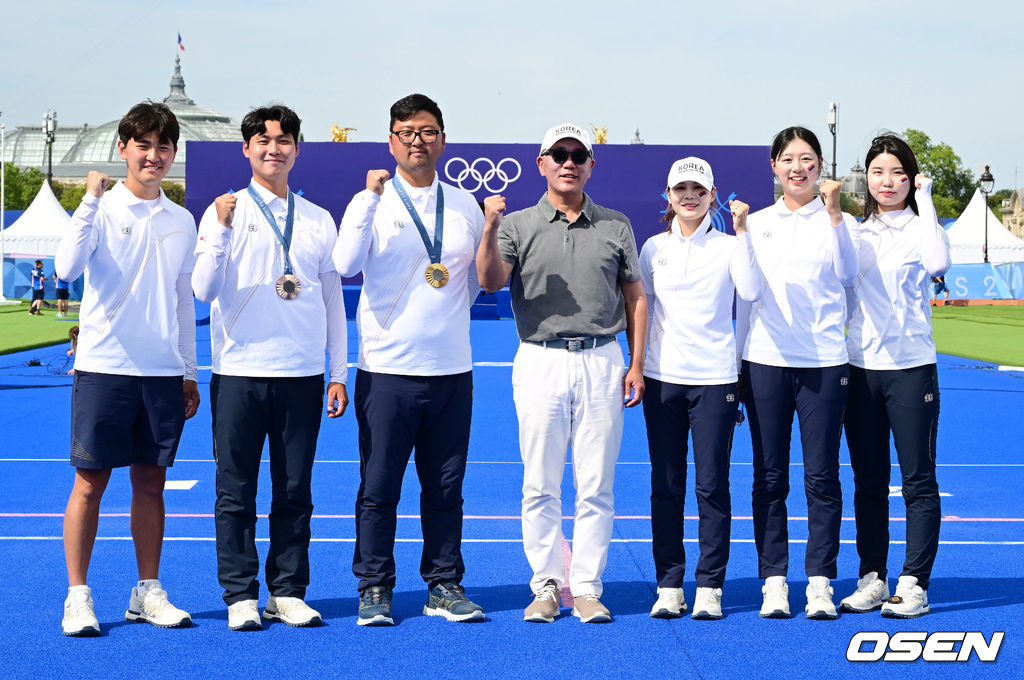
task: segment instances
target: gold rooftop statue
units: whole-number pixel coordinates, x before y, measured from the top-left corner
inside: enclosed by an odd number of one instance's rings
[[[336,124],[333,124],[330,129],[331,139],[334,142],[348,142],[348,132],[356,130],[356,128],[350,127],[340,127]]]

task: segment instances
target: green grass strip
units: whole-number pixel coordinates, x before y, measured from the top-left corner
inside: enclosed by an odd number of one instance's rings
[[[29,303],[24,300],[18,305],[0,305],[0,354],[5,354],[62,343],[69,343],[68,332],[71,327],[77,324],[77,303],[72,304],[69,318],[58,318],[54,300],[49,302],[55,307],[43,307],[41,316],[28,314]]]
[[[1024,306],[999,306],[945,307],[933,307],[933,332],[938,352],[1004,365],[1024,366]]]

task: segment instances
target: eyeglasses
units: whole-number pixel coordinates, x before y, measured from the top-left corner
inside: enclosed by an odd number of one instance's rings
[[[584,149],[575,149],[570,152],[562,148],[555,148],[547,150],[543,155],[549,155],[556,164],[562,165],[571,157],[574,164],[579,165],[585,163],[590,156],[590,152]]]
[[[402,144],[411,145],[418,136],[424,144],[431,144],[436,141],[442,131],[437,129],[426,129],[417,131],[406,129],[398,131],[391,131],[391,134],[395,135]]]

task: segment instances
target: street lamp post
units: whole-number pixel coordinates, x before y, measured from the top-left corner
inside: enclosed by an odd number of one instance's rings
[[[55,132],[57,125],[56,115],[53,110],[49,110],[45,115],[43,129],[47,147],[48,162],[47,181],[52,189],[52,149],[55,138]]]
[[[837,117],[838,107],[835,102],[830,102],[829,107],[829,111],[827,117],[827,122],[828,128],[833,138],[832,171],[832,180],[836,180],[837,176],[836,170],[837,166],[836,161]]]
[[[7,301],[3,293],[4,276],[4,230],[5,226],[4,222],[5,204],[5,177],[6,173],[5,162],[5,124],[0,123],[0,303]]]
[[[987,215],[989,211],[987,199],[994,187],[994,178],[990,171],[990,165],[986,164],[980,178],[979,188],[985,198],[984,205],[984,242],[983,249],[984,263],[989,263]]]

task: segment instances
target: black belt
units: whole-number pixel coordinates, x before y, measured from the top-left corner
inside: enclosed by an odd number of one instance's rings
[[[615,341],[615,336],[603,336],[599,337],[586,337],[562,338],[551,340],[540,341],[530,340],[521,340],[525,343],[551,348],[564,349],[571,352],[597,348]]]

